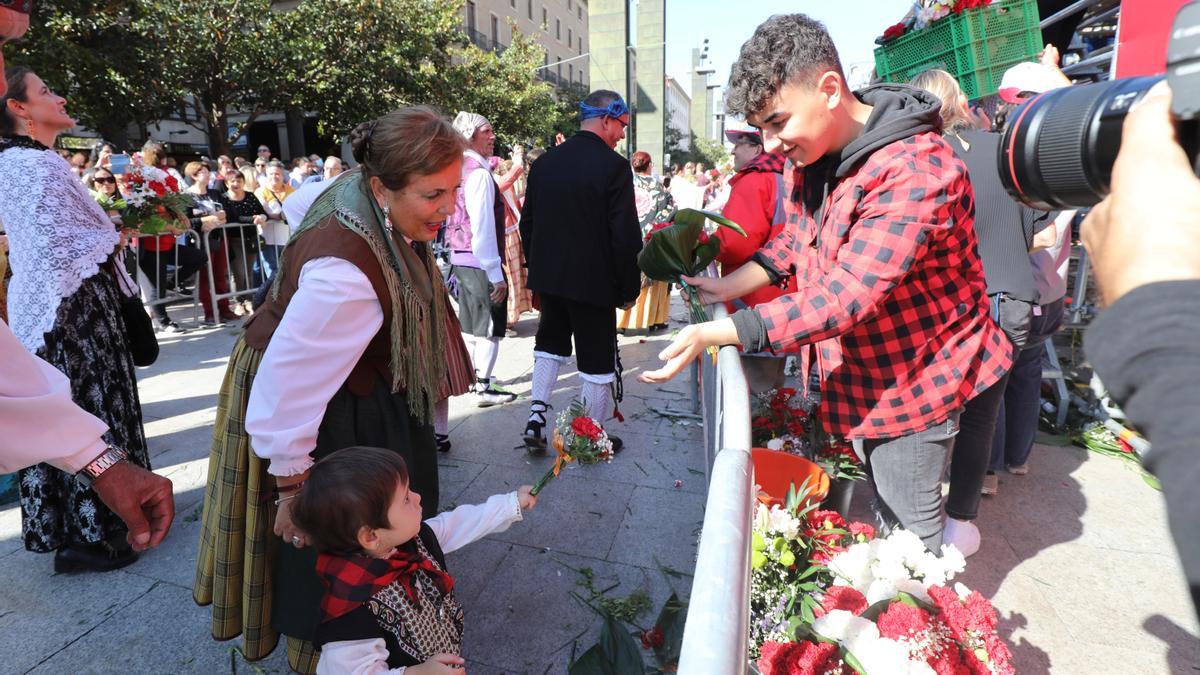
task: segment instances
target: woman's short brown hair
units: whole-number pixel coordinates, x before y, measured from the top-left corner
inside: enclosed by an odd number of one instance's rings
[[[652,162],[651,157],[646,151],[636,151],[631,158],[631,165],[633,170],[638,173],[644,173],[650,169]]]
[[[360,164],[364,177],[378,177],[388,189],[399,190],[409,183],[413,175],[429,175],[444,169],[456,160],[460,160],[467,144],[447,120],[432,109],[424,106],[412,106],[395,111],[373,121],[361,124],[349,135],[354,159]]]
[[[398,486],[407,484],[409,479],[407,467],[403,459],[393,451],[380,448],[357,446],[339,450],[315,463],[304,486],[292,502],[291,515],[294,522],[319,553],[350,554],[359,551],[358,533],[362,527],[377,529],[390,528],[388,513]]]

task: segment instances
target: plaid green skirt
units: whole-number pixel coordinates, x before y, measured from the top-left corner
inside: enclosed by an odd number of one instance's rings
[[[239,339],[234,348],[219,395],[204,503],[193,596],[200,606],[212,605],[212,634],[216,640],[227,640],[242,634],[244,657],[250,660],[260,659],[270,654],[277,645],[279,636],[271,627],[272,576],[280,542],[273,529],[276,507],[266,496],[274,489],[274,479],[267,472],[267,463],[253,454],[245,427],[245,417],[249,393],[263,354]]]

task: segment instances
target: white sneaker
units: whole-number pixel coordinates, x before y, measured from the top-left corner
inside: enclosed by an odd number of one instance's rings
[[[943,544],[955,546],[964,557],[968,557],[980,550],[981,536],[977,527],[973,522],[947,517],[945,523],[943,533]]]
[[[477,403],[477,407],[487,407],[504,404],[514,401],[518,397],[515,393],[502,390],[494,386],[489,386],[485,389],[477,389],[476,393]]]

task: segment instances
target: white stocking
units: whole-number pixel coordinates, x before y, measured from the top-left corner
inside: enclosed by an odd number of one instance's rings
[[[474,358],[477,379],[481,381],[490,381],[493,369],[497,360],[500,340],[499,338],[477,338],[475,343]]]
[[[584,402],[589,416],[603,427],[607,419],[612,416],[613,409],[610,383],[600,383],[584,380],[581,389],[581,396]]]
[[[562,362],[562,357],[540,353],[535,353],[535,361],[532,379],[531,397],[533,401],[540,401],[548,405],[554,386],[557,381],[559,372]]]
[[[448,436],[448,416],[449,400],[448,398],[437,401],[434,405],[434,426],[435,434],[443,436]]]

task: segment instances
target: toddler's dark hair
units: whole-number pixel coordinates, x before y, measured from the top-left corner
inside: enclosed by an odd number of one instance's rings
[[[292,502],[291,515],[296,526],[306,534],[310,544],[320,553],[349,554],[361,550],[357,536],[363,526],[375,529],[389,528],[388,512],[397,487],[409,482],[408,469],[403,459],[392,450],[360,446],[340,449],[315,463],[304,486]]]

